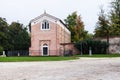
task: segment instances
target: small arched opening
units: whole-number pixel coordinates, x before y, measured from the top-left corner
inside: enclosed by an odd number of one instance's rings
[[[42,49],[42,55],[44,56],[48,56],[49,54],[49,48],[47,44],[43,44]]]

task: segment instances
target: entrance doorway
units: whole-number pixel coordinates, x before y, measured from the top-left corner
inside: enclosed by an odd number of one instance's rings
[[[48,46],[47,44],[44,44],[42,48],[43,56],[48,56],[49,55],[49,51]]]

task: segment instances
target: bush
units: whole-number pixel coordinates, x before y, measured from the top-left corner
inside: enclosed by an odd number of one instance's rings
[[[75,44],[75,47],[81,51],[81,49],[83,54],[89,53],[90,48],[91,49],[93,54],[100,54],[107,53],[108,43],[103,41],[93,40],[83,40],[85,41],[81,41]]]
[[[3,48],[4,47],[0,46],[0,55],[4,54],[3,53]]]

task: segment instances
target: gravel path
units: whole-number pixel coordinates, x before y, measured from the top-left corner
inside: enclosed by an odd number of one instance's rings
[[[82,59],[67,61],[57,61],[49,62],[51,61],[45,62],[10,62],[0,63],[0,80],[120,80],[120,58],[104,58],[100,59],[94,58],[95,59],[87,58],[80,58]]]

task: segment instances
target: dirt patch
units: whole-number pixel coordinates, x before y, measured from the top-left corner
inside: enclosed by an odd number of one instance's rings
[[[63,61],[56,61],[50,62],[52,61],[44,62],[16,62],[4,63],[0,63],[0,80],[120,80],[120,58],[99,58],[101,59],[95,58],[82,58],[77,60]]]

